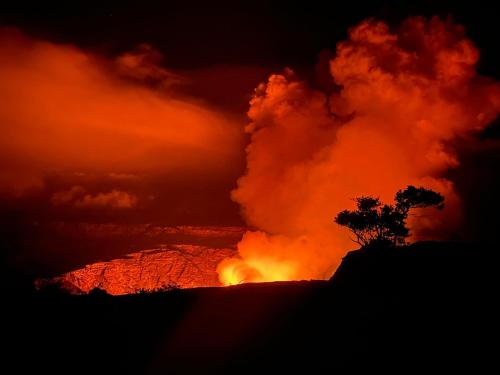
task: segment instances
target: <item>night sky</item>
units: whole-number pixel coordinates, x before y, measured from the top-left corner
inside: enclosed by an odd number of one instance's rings
[[[457,22],[465,26],[468,34],[481,49],[482,55],[480,69],[484,74],[493,75],[498,73],[498,55],[494,41],[497,35],[497,16],[490,2],[422,1],[409,2],[391,1],[374,1],[332,2],[310,1],[304,3],[263,1],[258,0],[241,4],[229,1],[200,2],[186,1],[143,1],[139,3],[130,1],[112,2],[75,1],[65,4],[52,4],[48,2],[34,5],[23,1],[2,5],[1,24],[14,26],[39,37],[63,43],[72,43],[104,53],[113,55],[145,42],[152,44],[166,55],[168,67],[180,69],[194,69],[220,64],[249,65],[281,70],[282,66],[311,66],[316,62],[318,53],[323,49],[334,49],[337,42],[345,37],[349,28],[365,18],[374,17],[395,24],[412,15],[451,17]]]

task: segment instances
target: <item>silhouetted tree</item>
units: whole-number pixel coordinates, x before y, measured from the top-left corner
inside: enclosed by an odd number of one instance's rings
[[[395,205],[382,204],[378,198],[366,196],[359,197],[355,199],[357,207],[355,211],[345,210],[337,215],[334,220],[337,224],[347,227],[356,237],[352,240],[362,246],[366,246],[375,243],[390,243],[394,245],[405,243],[405,238],[409,236],[409,230],[406,225],[406,221],[410,210],[414,208],[433,207],[440,209],[444,208],[444,197],[439,193],[420,187],[408,186],[406,189],[398,191],[395,196]]]

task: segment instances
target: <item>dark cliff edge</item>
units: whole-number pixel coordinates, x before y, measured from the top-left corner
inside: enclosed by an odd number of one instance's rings
[[[4,347],[0,364],[5,372],[12,364],[19,373],[74,373],[85,372],[189,374],[194,373],[273,373],[300,372],[311,374],[323,372],[348,373],[384,371],[403,373],[440,371],[446,373],[463,370],[475,373],[492,372],[497,364],[494,327],[498,319],[495,306],[498,295],[498,250],[492,246],[454,243],[423,242],[400,248],[371,248],[349,252],[330,281],[285,282],[241,285],[236,287],[188,289],[149,294],[111,296],[101,293],[77,296],[47,292],[9,298],[4,305]]]
[[[407,246],[394,248],[374,247],[357,250],[347,253],[338,269],[329,281],[338,288],[368,292],[378,291],[388,294],[398,291],[403,291],[435,295],[448,292],[480,292],[480,290],[471,290],[477,287],[488,288],[488,283],[497,277],[496,264],[498,258],[497,249],[490,247],[486,248],[471,244],[442,242],[420,242]]]

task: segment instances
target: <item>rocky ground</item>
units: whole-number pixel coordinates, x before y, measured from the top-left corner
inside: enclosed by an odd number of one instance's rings
[[[235,255],[235,248],[214,248],[205,246],[189,245],[165,245],[159,248],[132,253],[124,257],[105,262],[97,262],[53,278],[37,279],[35,285],[37,289],[52,287],[59,287],[72,294],[81,294],[88,293],[95,288],[101,289],[112,295],[131,294],[141,292],[151,292],[173,288],[187,288],[221,286],[216,269],[217,265],[224,259]]]

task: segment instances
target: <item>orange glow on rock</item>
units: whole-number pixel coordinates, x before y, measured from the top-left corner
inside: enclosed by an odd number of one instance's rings
[[[120,258],[105,262],[99,262],[87,265],[83,268],[72,271],[51,279],[39,279],[35,281],[35,286],[40,289],[55,284],[64,290],[73,294],[87,294],[95,288],[101,289],[112,295],[119,295],[143,292],[152,292],[172,288],[188,288],[221,286],[216,271],[216,266],[221,260],[234,254],[234,250],[226,248],[213,248],[204,246],[186,245],[169,245],[158,249],[148,250],[132,253]]]

